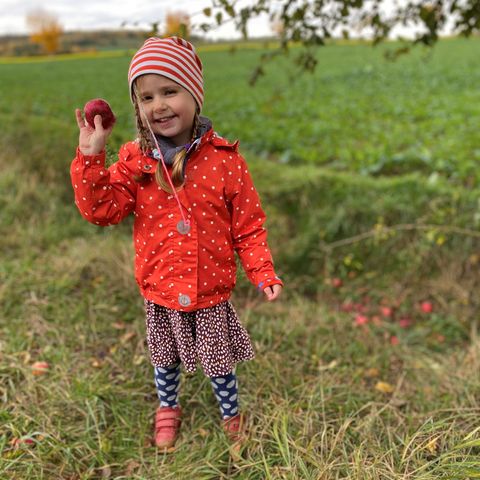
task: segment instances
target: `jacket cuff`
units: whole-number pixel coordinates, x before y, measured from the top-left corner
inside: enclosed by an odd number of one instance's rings
[[[85,155],[81,152],[79,147],[77,147],[76,156],[77,159],[84,165],[90,165],[94,166],[96,165],[100,166],[104,166],[105,162],[106,155],[105,150],[97,154],[93,155]]]
[[[283,286],[284,285],[282,281],[278,276],[275,276],[271,278],[267,278],[266,280],[260,282],[257,286],[257,291],[261,292],[266,288],[270,286],[275,285],[277,284]]]

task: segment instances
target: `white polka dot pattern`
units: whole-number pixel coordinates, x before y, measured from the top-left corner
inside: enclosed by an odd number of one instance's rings
[[[231,144],[210,130],[203,137],[186,164],[187,181],[178,194],[186,217],[190,222],[190,231],[186,234],[180,232],[177,226],[182,219],[175,197],[161,190],[153,179],[157,165],[156,160],[140,153],[138,142],[131,142],[121,146],[118,162],[105,169],[105,154],[84,157],[79,150],[71,166],[71,175],[77,207],[86,220],[94,224],[104,226],[118,223],[130,213],[134,214],[135,277],[141,292],[145,298],[159,305],[185,312],[190,312],[215,305],[229,299],[236,282],[236,264],[234,252],[238,254],[249,279],[258,289],[283,282],[276,276],[267,241],[267,232],[264,225],[266,218],[245,161],[237,150],[237,143]],[[135,179],[141,174],[146,180],[139,183]]]
[[[180,363],[173,364],[167,368],[159,367],[155,368],[154,374],[158,397],[160,402],[160,406],[165,407],[175,407],[178,403],[178,392],[180,388]]]
[[[253,348],[249,335],[240,322],[233,306],[228,300],[213,306],[191,312],[181,312],[167,308],[146,300],[145,305],[146,315],[147,343],[152,363],[157,369],[164,368],[181,360],[187,372],[195,372],[198,360],[204,372],[209,377],[219,377],[230,373],[236,363],[254,358]],[[218,391],[220,396],[227,397],[229,389],[234,386],[230,383]],[[218,379],[219,386],[225,383],[226,379]],[[169,380],[169,374],[165,380]]]
[[[211,377],[211,383],[214,389],[215,396],[217,399],[222,415],[224,419],[235,415],[238,410],[238,388],[237,379],[235,373],[232,372],[222,377]],[[219,390],[220,395],[216,394]],[[225,397],[229,397],[228,401]]]

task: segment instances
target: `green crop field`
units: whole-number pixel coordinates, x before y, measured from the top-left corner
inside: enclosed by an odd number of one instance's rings
[[[302,74],[287,57],[266,65],[266,73],[253,88],[247,82],[261,55],[260,49],[239,49],[235,52],[200,50],[205,70],[206,103],[204,111],[222,136],[240,141],[268,216],[269,239],[279,273],[285,280],[285,294],[274,304],[265,304],[241,273],[232,301],[254,341],[258,359],[238,367],[241,402],[249,413],[250,438],[240,456],[231,450],[222,435],[217,407],[207,379],[199,372],[183,379],[181,401],[186,414],[176,454],[160,456],[149,443],[157,396],[145,347],[142,303],[134,281],[130,218],[117,227],[99,228],[85,222],[76,210],[68,171],[79,136],[72,111],[96,96],[108,99],[118,118],[107,149],[109,162],[114,161],[118,147],[135,136],[133,109],[129,101],[126,76],[131,53],[16,62],[0,60],[0,479],[84,480],[89,479],[301,479],[422,480],[479,478],[480,344],[477,331],[480,252],[480,134],[480,38],[443,40],[431,51],[418,49],[392,63],[384,59],[384,51],[395,46],[333,45],[320,49],[315,74]],[[48,369],[38,376],[32,367],[36,361],[48,362]],[[421,311],[421,301],[433,306],[433,311]]]
[[[227,136],[240,138],[244,147],[263,158],[274,159],[281,163],[322,165],[336,170],[358,172],[362,174],[387,175],[419,171],[428,176],[435,174],[461,185],[478,186],[479,180],[476,165],[480,158],[477,134],[480,111],[480,67],[478,63],[479,39],[444,41],[432,52],[419,49],[395,62],[384,61],[384,51],[394,47],[334,46],[319,51],[317,73],[300,77],[297,70],[285,59],[266,68],[268,75],[253,89],[246,82],[260,54],[255,50],[240,51],[234,54],[223,52],[204,52],[206,84],[206,114],[213,118],[218,130]],[[116,138],[118,142],[131,137],[132,114],[126,89],[126,72],[130,56],[85,60],[2,65],[2,96],[0,105],[2,115],[21,114],[59,120],[65,127],[72,109],[93,96],[107,97],[120,117]]]

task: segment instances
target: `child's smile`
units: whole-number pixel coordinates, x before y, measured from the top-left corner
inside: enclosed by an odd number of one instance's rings
[[[174,120],[178,118],[176,115],[169,115],[171,116],[167,116],[154,119],[154,124],[158,125],[158,127],[160,131],[156,133],[158,133],[163,134],[161,135],[168,137],[172,135],[168,135],[167,131],[172,129],[174,125]],[[164,132],[166,133],[162,133],[162,131]]]
[[[147,74],[140,77],[136,80],[137,89],[140,99],[140,109],[144,111],[151,126],[155,134],[169,138],[178,146],[188,143],[191,139],[195,114],[197,106],[193,97],[187,90],[177,83],[161,75],[155,74]]]

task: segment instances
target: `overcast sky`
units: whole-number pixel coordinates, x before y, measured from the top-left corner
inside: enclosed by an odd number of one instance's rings
[[[211,6],[212,0],[51,0],[47,1],[35,0],[0,0],[0,35],[24,33],[28,33],[26,22],[26,15],[33,10],[40,8],[56,15],[65,30],[119,29],[125,20],[133,29],[135,21],[141,27],[147,29],[152,22],[157,21],[162,22],[167,11],[184,10],[192,16],[192,23],[201,23],[206,19],[202,13],[203,8]],[[264,18],[251,23],[250,35],[255,36],[267,35],[271,33],[268,20]],[[231,38],[240,37],[231,24],[224,26],[213,34],[213,37]]]
[[[77,30],[119,29],[125,21],[128,27],[149,29],[152,22],[163,22],[168,11],[182,10],[189,13],[193,24],[199,24],[207,20],[202,13],[204,8],[212,5],[212,0],[47,0],[0,0],[0,35],[11,34],[23,34],[28,33],[26,17],[29,12],[40,8],[55,15],[66,31]],[[249,24],[249,33],[252,37],[263,36],[271,34],[269,19],[265,16],[252,20]],[[241,36],[234,28],[233,21],[207,34],[211,38],[237,38]],[[409,0],[384,0],[383,7],[387,12],[391,9],[394,3],[404,3]],[[412,34],[413,28],[397,28],[395,33],[407,36]],[[239,0],[237,5],[252,4],[252,0]],[[449,33],[447,28],[443,33]]]

